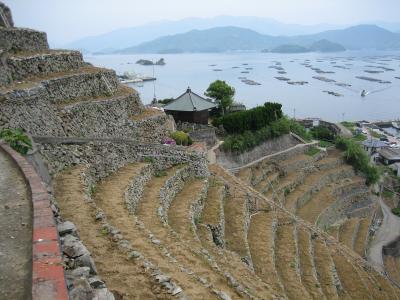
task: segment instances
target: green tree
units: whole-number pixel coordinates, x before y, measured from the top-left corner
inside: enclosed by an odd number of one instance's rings
[[[235,93],[235,89],[227,84],[225,81],[217,80],[213,82],[209,85],[209,86],[205,93],[205,95],[214,99],[218,103],[219,107],[222,111],[223,114],[225,114],[227,108],[231,106],[233,102],[233,97]]]

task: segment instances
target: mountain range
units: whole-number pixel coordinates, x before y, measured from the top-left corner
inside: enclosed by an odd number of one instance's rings
[[[220,27],[229,27],[231,26],[244,28],[252,30],[264,35],[277,36],[299,36],[310,35],[331,30],[343,29],[347,26],[342,26],[327,24],[309,25],[287,24],[281,23],[269,18],[232,16],[218,16],[211,18],[188,18],[176,21],[163,21],[155,22],[135,27],[118,29],[104,34],[88,37],[63,45],[57,45],[57,47],[76,49],[86,52],[99,52],[110,53],[122,49],[127,48],[165,36],[185,33],[194,30],[205,30]],[[372,22],[388,30],[400,32],[400,23],[394,23]]]
[[[390,50],[400,50],[400,34],[389,31],[375,25],[359,25],[343,29],[323,31],[315,34],[292,36],[275,36],[263,34],[249,29],[231,26],[225,27],[219,27],[203,30],[192,30],[188,32],[179,34],[164,36],[151,41],[117,51],[117,53],[129,54],[130,53],[169,53],[192,52],[214,52],[237,51],[266,51],[273,50],[282,46],[289,46],[300,49],[300,47],[320,51],[316,48],[311,47],[317,43],[324,43],[325,49],[321,52],[334,51],[367,49]]]

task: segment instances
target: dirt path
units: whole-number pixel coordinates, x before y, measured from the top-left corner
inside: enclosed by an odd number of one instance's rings
[[[7,154],[0,150],[0,250],[0,299],[26,300],[31,298],[31,287],[32,241],[32,207],[26,184],[22,175]]]
[[[111,291],[122,296],[125,299],[169,299],[170,296],[162,292],[159,287],[155,283],[139,264],[131,260],[127,260],[126,253],[120,252],[113,242],[109,239],[107,235],[102,232],[101,224],[94,219],[94,209],[86,202],[82,183],[79,175],[84,171],[84,167],[78,165],[78,167],[68,170],[58,176],[55,181],[55,193],[56,199],[60,207],[62,216],[67,220],[72,221],[78,228],[81,239],[92,255],[99,273]],[[131,170],[130,175],[122,178],[118,178],[121,187],[125,186],[127,181],[134,174],[134,170]],[[108,192],[115,197],[122,196],[114,189],[110,189]],[[102,188],[98,188],[100,194]]]
[[[380,199],[380,203],[384,217],[381,225],[377,232],[376,232],[374,240],[372,242],[367,255],[368,261],[375,265],[380,270],[384,271],[384,264],[383,260],[382,251],[383,246],[384,246],[398,238],[400,234],[400,218],[392,214],[390,208],[386,205],[382,199]]]

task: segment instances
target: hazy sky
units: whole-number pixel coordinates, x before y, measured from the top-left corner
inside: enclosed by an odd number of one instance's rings
[[[190,17],[209,17],[221,15],[248,16],[255,16],[272,18],[285,23],[306,24],[317,24],[321,23],[338,24],[351,24],[364,23],[373,21],[400,22],[400,0],[140,0],[20,0],[0,0],[5,2],[13,11],[14,20],[17,26],[28,27],[46,31],[51,41],[61,44],[90,35],[95,35],[123,27],[128,27],[165,19],[174,20]]]

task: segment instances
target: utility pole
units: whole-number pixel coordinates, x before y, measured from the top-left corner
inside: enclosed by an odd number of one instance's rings
[[[153,102],[156,103],[157,103],[156,96],[155,82],[154,78],[155,80],[155,70],[154,63],[154,59],[152,60],[153,74]]]
[[[294,107],[293,112],[293,118],[295,121],[296,117],[296,110]]]

